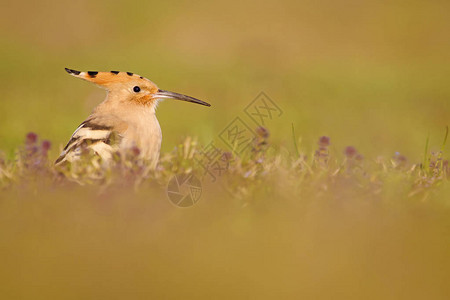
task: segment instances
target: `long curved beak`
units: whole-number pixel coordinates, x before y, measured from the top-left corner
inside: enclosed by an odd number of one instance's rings
[[[157,93],[155,95],[156,98],[160,98],[160,99],[164,98],[168,98],[185,101],[200,104],[206,106],[211,106],[210,104],[201,100],[185,95],[177,93],[159,89]]]

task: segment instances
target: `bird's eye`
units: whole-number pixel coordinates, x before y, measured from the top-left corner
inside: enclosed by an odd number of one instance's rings
[[[134,86],[133,91],[137,93],[141,91],[140,87],[138,86]]]

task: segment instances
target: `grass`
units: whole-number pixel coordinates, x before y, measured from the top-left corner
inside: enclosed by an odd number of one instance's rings
[[[295,191],[308,190],[310,186],[323,185],[324,190],[342,180],[347,180],[354,183],[349,189],[360,189],[372,198],[382,198],[387,180],[396,177],[401,178],[409,188],[405,190],[407,198],[413,195],[420,196],[424,201],[440,185],[446,182],[449,174],[449,165],[442,150],[436,153],[428,153],[429,138],[426,142],[423,163],[411,163],[406,157],[398,153],[388,158],[380,157],[367,159],[352,146],[346,147],[341,155],[333,154],[330,138],[325,136],[319,138],[316,150],[311,153],[307,153],[299,149],[293,126],[292,130],[295,153],[291,154],[288,149],[275,147],[269,143],[269,131],[263,127],[258,127],[254,138],[242,152],[236,153],[236,145],[231,151],[199,145],[197,139],[188,137],[173,150],[162,154],[157,168],[153,170],[143,161],[137,160],[138,148],[128,153],[118,153],[115,157],[113,165],[105,165],[100,158],[87,151],[78,163],[55,167],[47,157],[52,143],[47,140],[40,141],[36,133],[27,134],[24,144],[16,152],[16,158],[9,160],[3,153],[1,162],[0,185],[5,190],[14,189],[30,182],[39,182],[43,178],[49,185],[76,182],[81,185],[95,185],[104,189],[117,184],[126,185],[139,189],[141,185],[156,181],[163,189],[167,184],[169,179],[178,174],[188,175],[193,174],[203,181],[208,180],[214,182],[218,177],[234,196],[244,195],[251,198],[259,190],[277,190],[276,194]],[[448,126],[442,146],[444,150],[448,134]]]

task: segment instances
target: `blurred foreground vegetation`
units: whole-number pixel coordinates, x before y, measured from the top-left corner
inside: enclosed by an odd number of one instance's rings
[[[0,252],[3,262],[0,294],[5,298],[65,298],[69,299],[122,298],[269,298],[378,299],[445,299],[450,291],[447,283],[450,272],[450,203],[449,166],[442,153],[427,154],[428,165],[412,163],[399,154],[388,158],[366,159],[353,147],[346,147],[340,157],[333,155],[331,138],[321,136],[313,153],[304,153],[298,143],[298,153],[273,149],[267,129],[259,128],[251,149],[240,156],[223,151],[224,170],[211,169],[214,178],[199,164],[202,148],[195,139],[187,138],[172,151],[163,153],[156,171],[129,156],[121,156],[111,168],[88,156],[78,164],[56,169],[47,159],[50,142],[39,140],[36,134],[30,133],[14,160],[2,160],[0,166],[0,235],[3,245]],[[194,206],[184,208],[176,207],[167,198],[167,181],[176,174],[196,174],[202,181],[202,196]]]

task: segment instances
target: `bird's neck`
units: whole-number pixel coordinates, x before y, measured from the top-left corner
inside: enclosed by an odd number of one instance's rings
[[[126,125],[126,129],[121,132],[119,132],[122,137],[119,147],[122,151],[136,147],[140,150],[140,157],[151,162],[155,167],[159,156],[162,138],[161,128],[155,114],[155,110],[153,106],[138,105],[134,103],[121,103],[117,101],[118,99],[111,98],[112,95],[108,95],[107,99],[98,106],[94,113],[101,111],[104,114],[108,114],[120,119]]]
[[[121,143],[121,147],[126,148],[137,147],[140,151],[140,156],[146,160],[150,160],[156,164],[159,156],[162,138],[162,135],[160,125],[156,117],[155,112],[148,109],[142,109],[137,109],[132,113],[121,117],[128,118],[124,120],[129,125],[123,134],[123,138]]]

